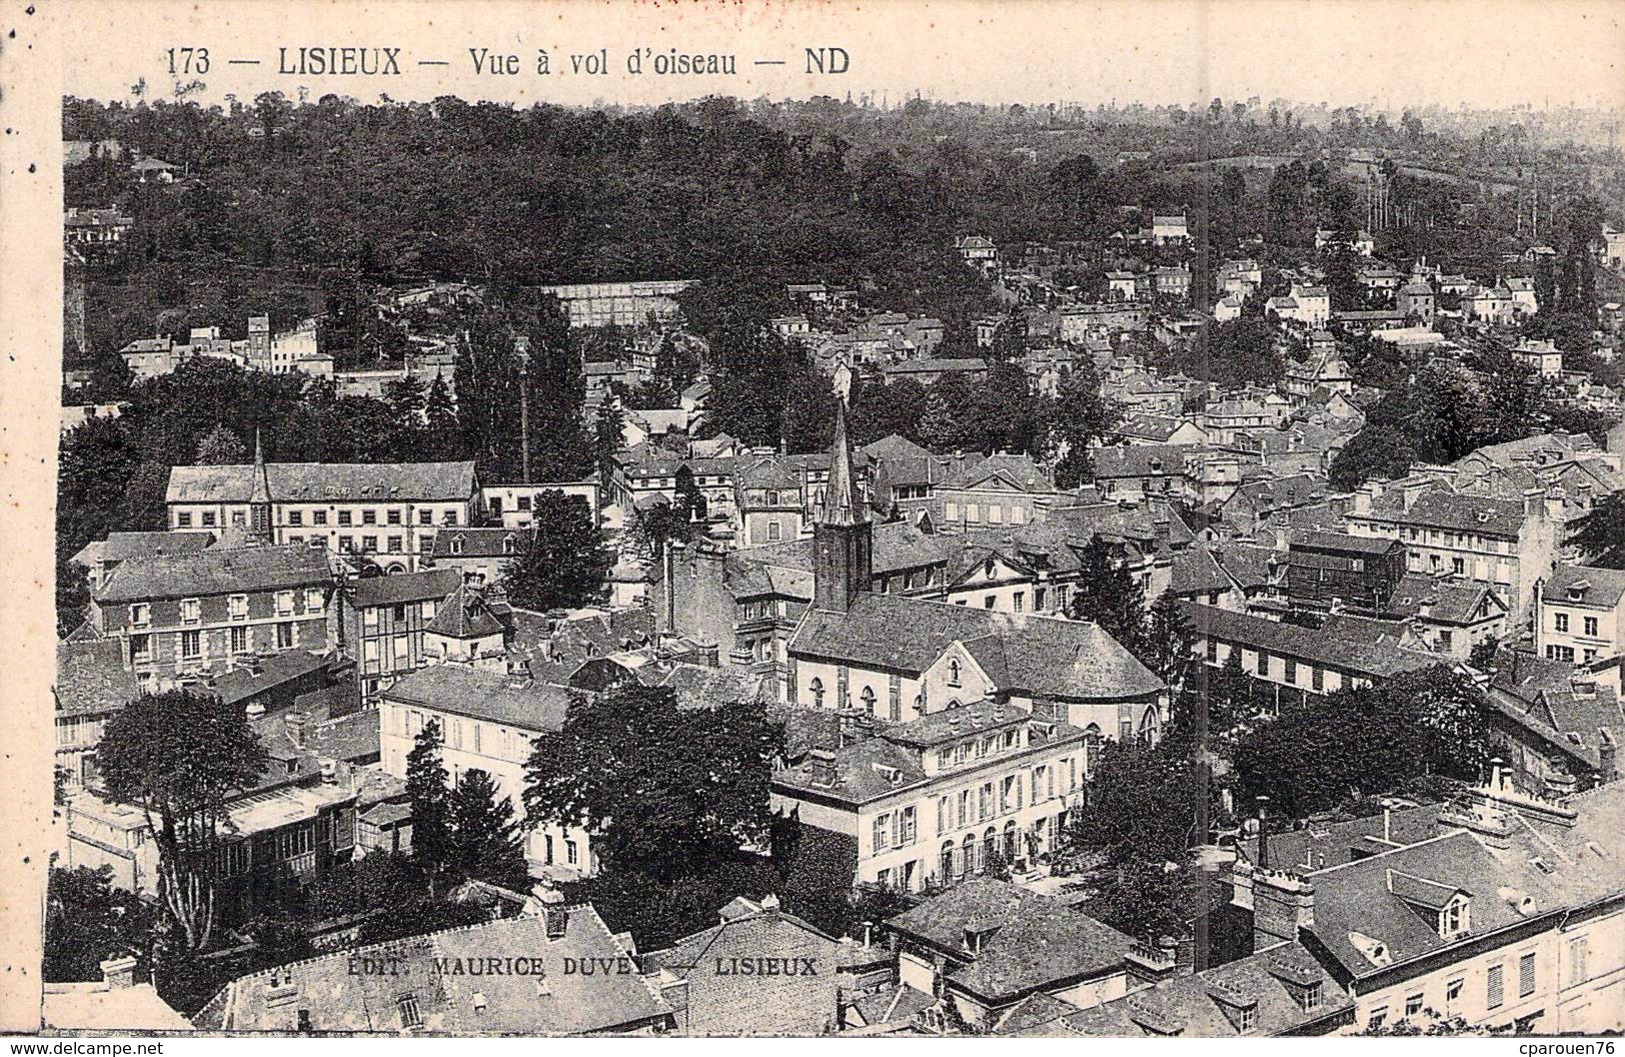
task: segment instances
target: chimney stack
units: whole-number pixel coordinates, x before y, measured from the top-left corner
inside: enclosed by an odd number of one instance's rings
[[[809,755],[812,783],[816,786],[824,788],[832,788],[836,783],[836,775],[835,754],[827,749],[811,749]]]
[[[563,905],[551,904],[543,907],[544,928],[547,938],[550,942],[563,938],[567,931],[569,916],[569,909]]]
[[[306,717],[302,712],[290,711],[284,715],[284,725],[286,733],[289,739],[295,746],[303,748],[305,744],[306,724]]]
[[[1292,873],[1261,869],[1253,873],[1254,950],[1258,950],[1279,942],[1296,942],[1300,929],[1314,924],[1314,886]]]
[[[134,957],[124,956],[101,961],[100,966],[104,981],[110,990],[126,989],[134,986],[134,978],[137,962]]]
[[[1267,822],[1267,812],[1270,797],[1266,796],[1258,796],[1257,803],[1258,836],[1257,867],[1259,871],[1269,870]]]

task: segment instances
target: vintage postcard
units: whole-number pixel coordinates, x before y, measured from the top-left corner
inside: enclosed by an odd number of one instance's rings
[[[1062,1039],[1609,1035],[1625,1028],[1625,183],[1625,3],[1374,0],[779,2],[13,0],[0,23],[0,527],[7,580],[0,1027],[20,1037],[130,1038],[132,1055],[237,1037],[709,1036]]]

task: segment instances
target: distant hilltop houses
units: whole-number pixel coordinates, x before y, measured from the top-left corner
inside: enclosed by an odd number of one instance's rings
[[[316,319],[306,319],[290,330],[273,334],[269,316],[251,316],[247,323],[247,338],[238,340],[221,337],[219,326],[191,328],[186,342],[181,343],[168,336],[131,341],[119,352],[137,382],[173,372],[181,363],[196,357],[211,357],[228,361],[242,367],[280,375],[297,370],[317,377],[332,378],[333,358],[318,351]]]

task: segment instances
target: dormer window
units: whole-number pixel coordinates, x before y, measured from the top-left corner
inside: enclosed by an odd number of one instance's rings
[[[515,552],[515,541],[512,536],[504,537],[503,544],[503,552],[510,555]]]
[[[1441,911],[1439,915],[1438,933],[1441,939],[1449,940],[1466,933],[1470,926],[1469,903],[1465,895],[1457,894]]]
[[[458,535],[451,540],[450,548],[453,555],[462,555],[464,548],[464,536]]]
[[[1320,1009],[1323,1003],[1323,991],[1321,982],[1316,982],[1307,986],[1300,992],[1299,1003],[1304,1012],[1313,1012]]]

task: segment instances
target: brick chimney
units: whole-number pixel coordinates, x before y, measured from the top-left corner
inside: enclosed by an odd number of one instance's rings
[[[1598,755],[1599,759],[1598,778],[1599,784],[1614,781],[1618,776],[1617,755],[1617,739],[1608,729],[1599,729]]]
[[[134,957],[124,956],[101,961],[100,968],[107,987],[113,990],[131,988],[134,984],[134,979],[137,962]]]
[[[811,749],[808,754],[810,765],[812,784],[822,788],[832,788],[836,783],[836,767],[835,754],[828,749]]]
[[[1296,942],[1300,929],[1314,924],[1314,888],[1310,883],[1292,873],[1273,870],[1254,870],[1253,882],[1254,944],[1255,951],[1281,941]]]
[[[296,746],[304,748],[307,718],[301,711],[289,711],[284,716],[284,726],[289,740]]]

